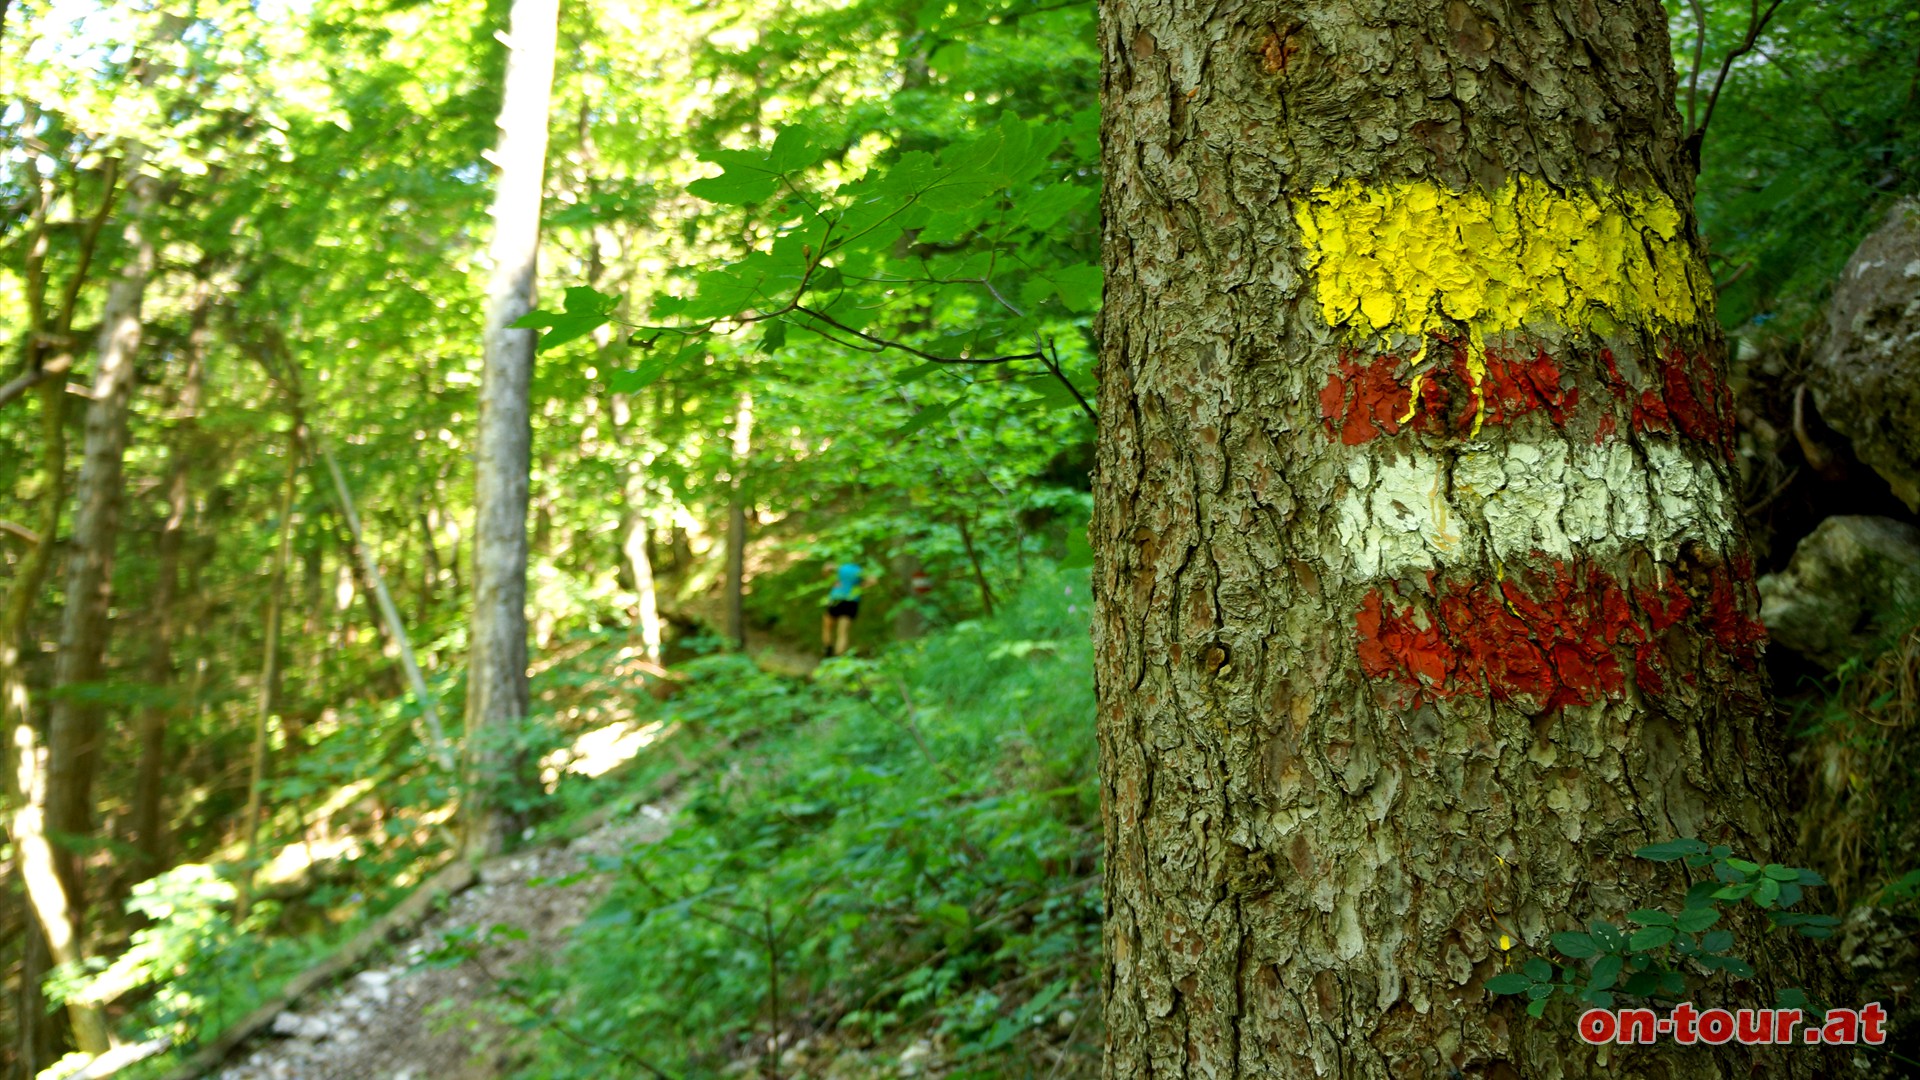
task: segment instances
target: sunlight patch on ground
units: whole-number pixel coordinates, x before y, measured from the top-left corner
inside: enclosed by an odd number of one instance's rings
[[[541,782],[549,794],[556,788],[563,772],[595,778],[630,760],[669,730],[668,722],[656,721],[643,725],[636,725],[628,721],[618,721],[585,733],[578,737],[571,746],[553,751],[541,759]]]
[[[352,836],[339,836],[308,840],[287,845],[279,850],[260,870],[255,878],[256,886],[270,886],[289,883],[300,880],[310,867],[317,863],[335,859],[346,861],[358,858],[363,848],[363,838]]]

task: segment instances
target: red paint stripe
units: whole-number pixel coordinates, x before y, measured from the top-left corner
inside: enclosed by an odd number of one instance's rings
[[[1392,599],[1380,589],[1369,591],[1356,617],[1359,659],[1368,677],[1399,684],[1420,698],[1483,697],[1531,704],[1542,711],[1624,697],[1630,680],[1647,694],[1666,693],[1664,632],[1686,621],[1703,633],[1733,665],[1751,672],[1766,632],[1751,614],[1757,607],[1750,561],[1742,559],[1729,568],[1669,570],[1660,582],[1628,588],[1610,573],[1590,564],[1571,567],[1556,561],[1550,572],[1527,574],[1527,582],[1455,582],[1429,587],[1428,595]]]
[[[1735,456],[1736,418],[1730,385],[1721,378],[1711,354],[1686,351],[1667,341],[1652,360],[1658,387],[1647,387],[1636,394],[1621,374],[1611,350],[1602,350],[1609,387],[1618,399],[1631,402],[1631,422],[1635,431],[1675,433],[1719,447],[1730,462]]]
[[[1469,345],[1463,341],[1435,339],[1430,348],[1448,353],[1445,364],[1423,363],[1419,409],[1405,424],[1414,373],[1408,359],[1395,354],[1368,355],[1344,348],[1319,397],[1321,415],[1328,434],[1347,445],[1358,445],[1410,429],[1426,434],[1467,433],[1475,418],[1475,397],[1467,364]],[[1604,368],[1597,383],[1612,394],[1619,407],[1594,420],[1596,444],[1616,435],[1624,419],[1633,431],[1677,434],[1719,447],[1731,459],[1734,452],[1734,415],[1731,391],[1709,354],[1687,351],[1666,341],[1651,359],[1653,385],[1638,389],[1623,376],[1610,349],[1599,352]],[[1554,426],[1564,428],[1577,414],[1582,391],[1561,364],[1536,345],[1528,349],[1487,348],[1480,400],[1482,425],[1507,425],[1531,413],[1544,411]]]

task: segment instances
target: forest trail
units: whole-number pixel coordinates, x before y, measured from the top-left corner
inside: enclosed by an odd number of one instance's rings
[[[509,977],[527,959],[563,951],[573,928],[590,913],[610,884],[605,874],[591,872],[592,856],[616,857],[635,846],[659,841],[670,832],[679,798],[669,796],[612,819],[572,839],[498,858],[483,865],[473,886],[451,898],[408,939],[393,946],[385,960],[303,1000],[233,1052],[225,1064],[208,1075],[227,1080],[481,1080],[510,1074],[530,1037],[507,1021],[519,1009],[501,995],[493,979]],[[525,938],[509,939],[490,934],[473,959],[452,967],[424,965],[423,961],[450,938],[469,932],[483,935],[495,926],[524,930]],[[561,879],[584,872],[586,876],[571,885]]]
[[[445,900],[443,907],[350,975],[295,1002],[268,1027],[241,1043],[207,1076],[227,1080],[486,1080],[512,1074],[530,1037],[507,1020],[523,1012],[496,985],[530,958],[563,951],[572,931],[596,906],[611,882],[591,868],[592,857],[613,857],[668,836],[684,789],[677,780],[668,780],[663,794],[625,814],[613,816],[576,836],[490,860],[481,867],[472,886]],[[749,628],[745,651],[765,672],[788,677],[807,677],[820,660],[801,644],[776,634]],[[423,963],[449,939],[486,934],[494,926],[524,931],[524,939],[490,935],[473,960],[449,967]],[[717,603],[695,604],[673,616],[711,627],[722,617]],[[560,881],[584,873],[574,884]]]
[[[753,626],[750,622],[746,627],[742,651],[764,670],[772,674],[801,678],[809,676],[822,659],[820,647]],[[663,604],[660,615],[667,620],[700,627],[715,635],[723,635],[726,622],[724,599],[707,593],[696,593]],[[862,651],[856,642],[854,653]]]

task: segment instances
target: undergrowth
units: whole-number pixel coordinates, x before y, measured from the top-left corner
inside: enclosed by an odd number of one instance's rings
[[[1085,1075],[1097,1058],[1098,822],[1086,574],[1040,575],[1000,616],[894,649],[879,658],[829,661],[810,683],[773,677],[730,655],[686,664],[689,686],[664,709],[674,723],[705,731],[734,747],[723,763],[688,783],[674,835],[601,866],[616,882],[564,957],[514,978],[510,998],[541,1042],[523,1076],[561,1078],[631,1075],[891,1076],[926,1071],[958,1077]]]

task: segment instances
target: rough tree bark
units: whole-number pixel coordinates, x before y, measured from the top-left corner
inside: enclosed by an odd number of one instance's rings
[[[557,25],[557,0],[512,0],[504,97],[499,122],[501,137],[494,160],[501,171],[493,209],[492,263],[479,420],[474,559],[474,596],[468,688],[467,735],[471,768],[467,821],[469,850],[477,856],[497,849],[510,825],[490,794],[500,784],[513,782],[523,769],[502,737],[528,713],[526,588],[527,524],[531,450],[530,389],[536,333],[510,326],[533,308],[542,186]]]
[[[1558,932],[1678,895],[1679,871],[1630,857],[1637,845],[1698,835],[1761,858],[1786,852],[1779,814],[1780,734],[1767,710],[1751,564],[1730,478],[1732,428],[1720,333],[1694,221],[1662,7],[1650,0],[1496,4],[1482,0],[1197,4],[1158,0],[1103,0],[1106,307],[1103,314],[1095,629],[1107,853],[1108,1077],[1549,1077],[1607,1073],[1606,1051],[1581,1047],[1568,1017],[1536,1021],[1482,984]],[[1798,1051],[1658,1047],[1613,1055],[1611,1076],[1787,1075],[1814,1067]]]

